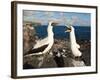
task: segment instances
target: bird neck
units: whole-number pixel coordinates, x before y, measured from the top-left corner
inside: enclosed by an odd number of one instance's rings
[[[75,44],[76,42],[75,30],[73,28],[72,31],[70,33],[70,40],[71,44]]]
[[[48,38],[50,36],[53,36],[53,26],[50,25],[50,23],[47,30],[48,34]]]

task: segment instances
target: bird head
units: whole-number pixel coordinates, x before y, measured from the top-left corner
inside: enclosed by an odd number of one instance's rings
[[[66,24],[66,26],[67,30],[64,32],[70,32],[74,31],[74,27],[72,25],[68,25],[68,27]]]
[[[49,25],[54,26],[58,25],[60,23],[56,21],[49,21]]]
[[[68,29],[64,32],[71,32],[72,30],[71,26],[70,26],[66,28]]]
[[[53,21],[49,21],[49,25],[52,25]]]

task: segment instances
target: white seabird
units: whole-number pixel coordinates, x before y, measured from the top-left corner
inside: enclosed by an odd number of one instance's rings
[[[70,32],[70,41],[72,54],[76,57],[78,57],[82,56],[82,52],[79,50],[80,46],[76,41],[75,30],[73,26],[68,27],[66,26],[68,28],[67,31],[64,32]]]
[[[35,55],[41,55],[45,54],[50,51],[50,50],[52,47],[54,43],[54,39],[53,26],[52,27],[53,22],[51,20],[48,25],[47,32],[48,33],[46,38],[42,39],[43,40],[38,40],[32,49],[28,51],[26,55],[25,56],[25,57]]]

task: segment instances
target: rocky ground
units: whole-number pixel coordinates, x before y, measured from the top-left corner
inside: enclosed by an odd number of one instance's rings
[[[91,65],[90,60],[91,62],[91,58],[90,55],[91,57],[90,51],[91,47],[90,46],[90,41],[84,40],[86,41],[77,41],[77,42],[80,46],[80,51],[82,52],[82,56],[79,58],[74,58],[72,54],[70,49],[70,45],[68,44],[70,44],[69,40],[61,40],[55,39],[55,42],[50,52],[45,58],[42,65],[41,66],[41,67],[38,66],[41,61],[41,58],[42,60],[43,56],[32,56],[24,57],[23,62],[23,68],[26,69],[42,68],[47,68],[62,67],[74,67],[85,66],[89,66]],[[60,54],[57,53],[60,52]]]
[[[42,56],[44,55],[36,56],[28,56],[23,58],[23,68],[26,69],[42,68],[47,68],[62,67],[73,67],[86,66],[90,66],[91,64],[91,56],[90,58],[91,54],[90,55],[91,51],[90,53],[91,49],[91,42],[87,40],[77,40],[77,42],[80,46],[80,51],[82,52],[82,56],[79,58],[75,58],[72,54],[70,47],[70,41],[68,40],[55,39],[54,44],[50,52],[51,53],[48,53],[45,57],[45,58]],[[25,53],[31,49],[36,42],[37,39],[38,41],[38,36],[37,38],[36,33],[34,27],[33,28],[31,23],[26,24],[26,22],[23,26],[23,45],[24,43],[23,48],[24,46],[23,51],[24,52],[23,55],[23,57]],[[41,66],[38,65],[42,62],[41,60],[44,58],[43,62]]]

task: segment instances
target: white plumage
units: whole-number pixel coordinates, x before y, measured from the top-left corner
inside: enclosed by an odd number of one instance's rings
[[[80,57],[82,55],[82,51],[81,53],[79,49],[80,47],[80,45],[76,42],[75,31],[73,26],[68,27],[70,30],[66,32],[70,32],[70,40],[71,48],[72,52],[75,57]]]
[[[43,45],[47,45],[48,43],[48,37],[45,38],[41,40],[37,40],[35,45],[34,45],[33,49],[36,48],[43,46]]]
[[[30,50],[28,55],[25,56],[37,55],[44,54],[45,54],[52,48],[54,41],[54,40],[53,36],[54,38],[53,29],[52,23],[54,22],[50,21],[48,25],[47,32],[48,33],[46,38],[42,39],[43,40],[38,40],[34,46],[33,46],[32,50]]]

